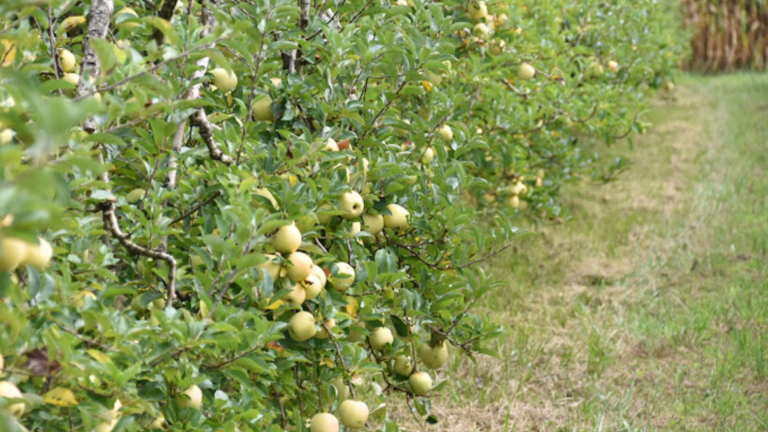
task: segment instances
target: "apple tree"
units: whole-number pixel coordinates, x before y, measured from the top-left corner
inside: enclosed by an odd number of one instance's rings
[[[472,310],[482,296],[502,287],[484,272],[480,263],[509,248],[519,232],[520,218],[547,219],[561,214],[556,195],[562,183],[586,176],[612,177],[625,163],[601,166],[580,142],[598,137],[610,144],[646,127],[640,119],[648,92],[668,84],[680,56],[680,40],[671,6],[653,1],[523,2],[380,0],[130,0],[6,0],[0,10],[0,429],[37,431],[278,431],[399,430],[386,405],[400,399],[418,416],[429,416],[430,398],[447,389],[442,369],[457,355],[493,354],[486,342],[502,333],[491,318]]]

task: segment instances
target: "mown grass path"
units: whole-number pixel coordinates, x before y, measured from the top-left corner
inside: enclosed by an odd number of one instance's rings
[[[513,251],[491,263],[490,268],[509,288],[490,296],[480,310],[491,315],[510,332],[497,343],[502,359],[481,358],[477,364],[456,356],[443,376],[452,382],[432,405],[441,422],[431,426],[411,424],[411,430],[453,431],[768,431],[768,75],[745,74],[710,78],[684,78],[672,98],[657,98],[646,119],[654,124],[649,133],[637,139],[633,152],[620,143],[614,149],[594,148],[604,158],[628,154],[634,166],[616,182],[606,185],[585,183],[567,188],[564,199],[574,218],[566,224],[542,228]]]

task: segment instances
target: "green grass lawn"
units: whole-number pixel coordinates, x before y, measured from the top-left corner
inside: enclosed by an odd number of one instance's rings
[[[606,185],[584,183],[566,188],[564,199],[574,218],[565,224],[545,227],[520,242],[516,249],[490,263],[489,268],[508,285],[479,308],[509,330],[496,344],[503,360],[480,358],[477,364],[456,355],[444,375],[451,383],[431,405],[441,422],[431,426],[411,424],[410,430],[453,431],[768,431],[768,75],[747,74],[716,77],[685,77],[671,99],[657,98],[646,119],[654,124],[649,133],[637,139],[631,152],[621,142],[612,149],[596,146],[603,158],[629,154],[634,166],[616,182]]]

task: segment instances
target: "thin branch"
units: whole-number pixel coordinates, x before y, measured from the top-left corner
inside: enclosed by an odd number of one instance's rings
[[[99,204],[99,208],[102,213],[105,228],[130,252],[155,259],[166,261],[170,266],[167,284],[168,291],[166,303],[169,308],[175,297],[175,288],[177,261],[172,255],[164,251],[149,249],[141,246],[131,241],[128,234],[123,233],[119,226],[117,218],[115,214],[115,203],[107,200]]]
[[[220,196],[222,192],[216,191],[212,196],[201,202],[197,204],[192,208],[180,216],[176,218],[170,222],[169,227],[183,220]]]

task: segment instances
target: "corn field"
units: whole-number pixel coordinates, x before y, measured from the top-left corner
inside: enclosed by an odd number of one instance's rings
[[[691,43],[692,55],[688,65],[690,69],[709,72],[740,69],[766,69],[768,65],[768,6],[764,0],[683,0],[686,13],[686,24],[693,34]]]

